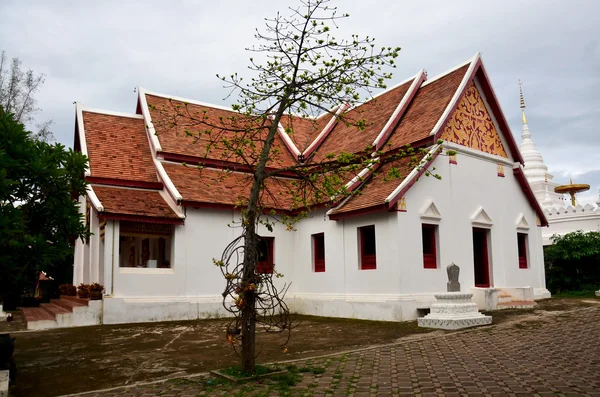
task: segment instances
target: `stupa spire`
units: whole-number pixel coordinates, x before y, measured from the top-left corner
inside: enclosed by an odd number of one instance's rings
[[[527,124],[527,122],[525,112],[526,105],[525,104],[522,88],[522,81],[520,80],[519,79],[520,98],[520,107],[522,111],[522,124]]]

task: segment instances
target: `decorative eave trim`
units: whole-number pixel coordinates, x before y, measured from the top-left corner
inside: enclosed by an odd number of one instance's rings
[[[86,140],[83,119],[83,112],[84,106],[78,102],[76,104],[76,117],[77,129],[79,140],[80,146],[80,150],[82,154],[89,158],[87,148],[87,142]],[[83,176],[87,177],[91,175],[91,169],[88,164],[88,167],[85,171]]]
[[[353,191],[359,186],[377,170],[381,166],[379,158],[375,158],[373,163],[368,166],[359,172],[359,174],[352,178],[345,186],[347,191]]]
[[[288,149],[294,156],[295,158],[299,160],[301,155],[301,153],[296,146],[293,141],[290,137],[285,131],[281,123],[278,123],[278,125],[277,130],[284,143]],[[272,120],[274,120],[272,116],[268,117]]]
[[[453,150],[467,156],[473,157],[496,163],[500,163],[507,166],[513,167],[514,164],[515,163],[503,157],[488,153],[484,152],[461,145],[452,142],[444,141],[442,144],[443,148]]]
[[[98,213],[104,212],[104,208],[99,199],[95,193],[92,186],[88,185],[87,188],[87,194],[93,207],[95,208]]]
[[[162,147],[158,139],[154,125],[153,125],[146,98],[146,94],[150,92],[141,87],[138,87],[138,96],[143,118],[144,118],[148,135],[150,139],[151,145],[155,153],[162,152]]]
[[[182,197],[178,190],[175,186],[172,181],[168,175],[161,162],[157,158],[153,158],[154,163],[158,173],[160,177],[163,181],[167,191],[174,201],[178,204],[182,201]]]
[[[435,136],[438,140],[442,127],[446,125],[453,112],[456,108],[468,84],[474,76],[478,66],[481,64],[480,59],[480,54],[478,51],[473,58],[465,64],[471,63],[462,80],[442,115],[430,133],[430,135]],[[459,69],[457,67],[453,70]],[[460,66],[466,65],[464,64]]]
[[[374,213],[379,212],[384,212],[388,209],[386,203],[367,207],[345,212],[338,213],[334,213],[330,214],[328,210],[327,215],[330,220],[340,220],[356,216]]]
[[[233,204],[227,204],[207,202],[203,202],[191,200],[182,200],[180,204],[184,207],[187,207],[199,209],[218,209],[240,211],[241,208]],[[274,208],[267,208],[267,207],[263,209],[263,213],[270,214],[273,210],[276,214],[293,215],[300,211],[287,210]]]
[[[431,78],[427,78],[429,79],[421,85],[421,88],[426,86],[436,81],[437,81],[451,73],[473,62],[473,61],[477,55],[481,55],[478,53],[476,53],[475,56],[468,60],[457,65],[450,69],[435,76]]]
[[[439,154],[441,145],[438,144],[433,147],[421,161],[418,166],[414,168],[393,192],[386,198],[385,203],[387,203],[389,209],[392,209],[401,197],[405,195],[406,193],[426,171],[429,166],[433,163]],[[426,159],[431,156],[431,159]]]
[[[171,209],[179,218],[184,219],[185,219],[185,213],[179,207],[179,202],[181,201],[173,201],[172,203],[172,197],[170,197],[170,192],[166,192],[162,190],[157,191],[159,194]]]
[[[112,178],[99,177],[87,176],[86,181],[92,184],[113,186],[130,187],[145,189],[156,190],[160,190],[164,187],[162,182],[152,182],[131,180],[127,180]]]
[[[311,144],[307,147],[301,155],[306,159],[320,146],[331,132],[336,124],[337,124],[339,115],[345,111],[349,108],[349,103],[345,103],[340,105],[337,110],[328,123],[321,132]]]
[[[380,150],[385,143],[400,120],[422,84],[427,79],[424,69],[421,69],[414,77],[411,85],[379,134],[374,141],[372,145],[376,150]]]
[[[514,174],[531,206],[532,206],[538,216],[540,220],[540,226],[548,226],[548,221],[546,217],[529,184],[525,176],[522,165],[518,163],[515,163],[513,169],[513,174]]]
[[[138,222],[145,223],[169,224],[180,225],[184,225],[184,219],[178,218],[153,217],[151,216],[135,215],[121,214],[105,212],[102,212],[98,214],[99,219],[112,220],[121,220]]]

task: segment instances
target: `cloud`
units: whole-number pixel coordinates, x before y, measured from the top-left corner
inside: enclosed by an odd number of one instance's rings
[[[432,77],[468,59],[476,52],[481,51],[495,91],[516,139],[520,142],[520,115],[517,80],[523,79],[528,119],[534,139],[552,173],[581,175],[581,182],[593,183],[592,190],[597,191],[600,185],[595,173],[600,169],[600,110],[600,73],[599,25],[600,2],[593,0],[568,2],[528,1],[482,2],[478,0],[448,1],[400,1],[344,2],[340,0],[331,3],[352,16],[334,32],[340,37],[355,33],[376,37],[378,43],[403,47],[392,85],[425,68]],[[263,26],[264,17],[273,17],[278,10],[287,15],[286,4],[295,5],[294,1],[267,0],[210,2],[189,0],[168,2],[106,0],[101,2],[41,1],[6,0],[0,3],[0,48],[21,59],[24,66],[46,74],[46,83],[38,97],[42,110],[37,120],[54,119],[54,134],[62,143],[73,144],[74,100],[89,106],[127,112],[135,110],[134,86],[142,86],[151,90],[220,104],[227,92],[215,77],[216,73],[246,72],[248,53],[243,50],[254,43],[254,28]]]

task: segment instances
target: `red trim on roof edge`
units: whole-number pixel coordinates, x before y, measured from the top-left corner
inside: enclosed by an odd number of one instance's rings
[[[532,190],[521,167],[516,167],[518,168],[513,168],[513,173],[520,185],[523,192],[527,198],[530,204],[534,209],[540,219],[541,226],[548,226],[548,221]]]
[[[167,152],[157,152],[157,155],[161,155],[163,160],[168,161],[190,164],[191,165],[198,165],[207,166],[211,168],[243,172],[252,172],[250,167],[234,162],[204,158]],[[300,179],[297,174],[291,171],[286,171],[278,174],[277,176],[282,176]],[[266,171],[269,172],[277,171],[277,168],[270,167],[266,167]]]
[[[99,219],[114,220],[122,220],[139,222],[146,223],[171,224],[180,225],[184,225],[184,219],[181,218],[177,219],[173,218],[151,217],[139,215],[130,215],[102,212],[98,214]]]
[[[425,73],[421,71],[420,75],[419,80],[414,86],[415,87],[413,91],[408,91],[404,96],[408,95],[407,99],[404,105],[393,120],[389,127],[382,137],[380,138],[378,142],[374,142],[375,149],[378,151],[382,148],[395,129],[411,103],[414,97],[419,90],[424,81],[426,81],[427,77]],[[414,80],[411,84],[413,87]],[[402,97],[401,102],[405,99]]]
[[[301,154],[306,162],[310,157],[320,146],[330,134],[333,130],[339,121],[337,116],[346,111],[349,107],[349,103],[345,103],[340,105],[330,120],[321,132],[317,136],[317,140],[308,145],[310,146]]]
[[[524,162],[504,115],[499,105],[498,100],[494,92],[482,62],[481,57],[478,58],[470,76],[467,77],[469,83],[476,77],[477,77],[486,97],[486,101],[492,112],[496,116],[496,120],[509,147],[511,154],[515,160],[523,165]],[[448,114],[441,124],[435,135],[435,141],[439,140],[445,127],[459,104],[461,99],[469,84],[465,84]]]
[[[433,163],[438,156],[440,152],[438,148],[432,155],[432,159],[426,162],[415,176],[408,182],[406,186],[399,191],[388,203],[388,210],[392,210],[395,206],[399,199],[404,196],[407,192],[426,171],[429,166]]]
[[[348,218],[360,215],[362,215],[389,210],[386,203],[368,207],[342,213],[332,214],[328,216],[330,220],[339,220]]]
[[[143,181],[125,180],[113,178],[109,178],[88,176],[86,179],[90,184],[107,185],[113,186],[132,187],[155,190],[162,190],[164,186],[162,182],[149,182]]]

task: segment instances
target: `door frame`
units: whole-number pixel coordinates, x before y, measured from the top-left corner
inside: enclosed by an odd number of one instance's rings
[[[492,285],[491,258],[490,251],[489,247],[491,242],[491,228],[480,227],[472,226],[473,261],[474,279],[474,283],[475,287],[480,288],[490,288]],[[487,281],[487,283],[483,284],[477,284],[476,270],[475,246],[475,242],[473,236],[475,232],[483,232],[485,236],[483,249],[484,251],[485,265],[479,270],[483,270]]]

